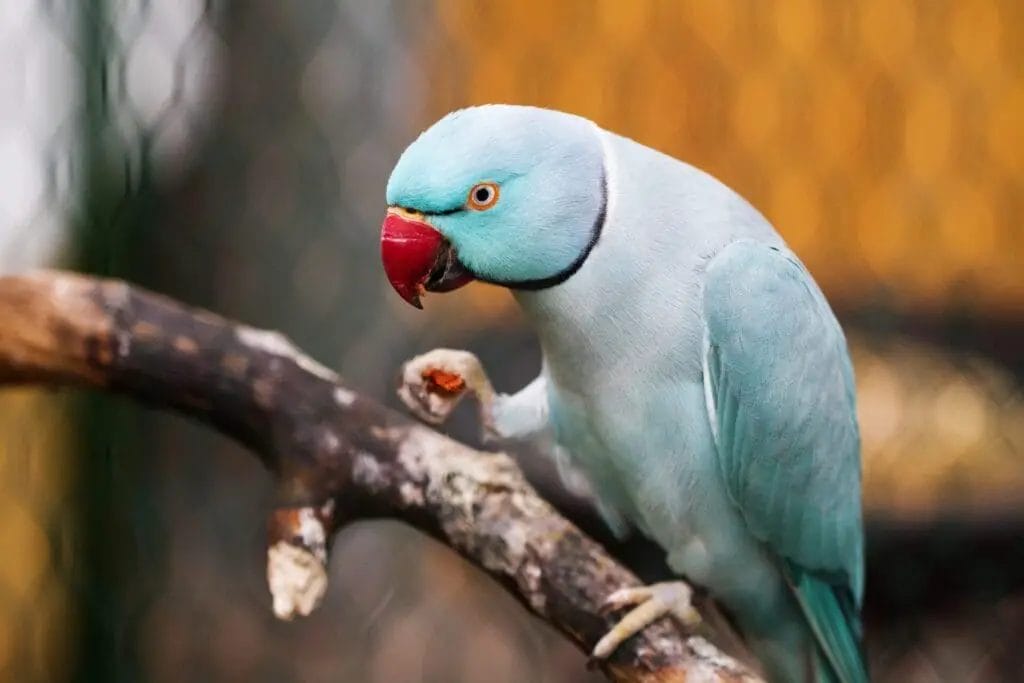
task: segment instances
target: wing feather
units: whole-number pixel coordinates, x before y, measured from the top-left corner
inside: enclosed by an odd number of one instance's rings
[[[838,680],[850,683],[867,679],[857,645],[860,639],[859,609],[863,590],[863,549],[860,492],[860,440],[855,414],[853,375],[843,333],[822,294],[800,262],[785,249],[743,239],[726,247],[708,265],[704,292],[706,393],[714,402],[709,406],[724,482],[752,533],[779,556],[781,565],[822,650],[821,656]]]

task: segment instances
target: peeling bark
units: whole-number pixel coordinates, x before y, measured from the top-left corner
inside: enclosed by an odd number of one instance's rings
[[[179,411],[206,423],[249,447],[277,478],[279,499],[268,524],[268,575],[276,614],[284,619],[310,613],[326,591],[326,562],[332,534],[342,525],[357,518],[386,517],[398,518],[438,538],[496,579],[529,608],[587,653],[614,621],[599,610],[604,597],[619,588],[638,585],[638,579],[539,497],[508,455],[473,450],[353,392],[334,373],[301,353],[281,334],[250,328],[121,283],[55,271],[0,278],[0,384],[74,384],[121,393],[154,407]],[[758,680],[750,671],[697,635],[686,636],[665,619],[625,643],[606,661],[597,663],[610,680],[633,683]]]

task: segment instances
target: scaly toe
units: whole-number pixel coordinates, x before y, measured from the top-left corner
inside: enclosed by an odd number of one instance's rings
[[[615,624],[595,646],[591,656],[595,659],[606,659],[623,642],[665,615],[671,615],[685,627],[690,628],[700,623],[701,619],[698,613],[691,604],[692,591],[688,585],[682,582],[666,582],[644,587],[620,589],[608,596],[602,606],[601,612],[606,613],[628,605],[637,605]]]
[[[601,614],[607,614],[630,605],[635,605],[648,600],[652,598],[652,593],[649,587],[645,586],[640,587],[626,588],[618,589],[606,597],[600,608]]]
[[[692,589],[686,584],[682,582],[667,582],[652,585],[650,589],[654,599],[668,607],[668,611],[684,626],[690,628],[699,624],[702,620],[698,612],[692,605]]]

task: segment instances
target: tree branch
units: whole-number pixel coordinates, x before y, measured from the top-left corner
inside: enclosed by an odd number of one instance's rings
[[[268,577],[275,611],[282,619],[307,614],[319,603],[327,584],[326,561],[332,535],[342,524],[357,518],[386,516],[400,519],[440,539],[504,585],[528,607],[587,653],[613,622],[599,610],[603,599],[616,588],[638,585],[637,579],[536,494],[509,456],[475,451],[351,391],[334,373],[304,356],[279,334],[250,328],[124,284],[55,271],[0,278],[0,384],[75,384],[121,393],[155,407],[183,412],[242,442],[259,456],[278,481],[279,500],[269,519]],[[664,619],[629,641],[600,667],[611,680],[632,683],[694,680],[756,681],[755,675],[697,635],[685,636]]]

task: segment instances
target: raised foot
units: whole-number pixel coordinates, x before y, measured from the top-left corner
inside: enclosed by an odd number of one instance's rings
[[[663,616],[670,615],[686,628],[693,628],[701,622],[701,617],[692,604],[692,589],[683,581],[659,583],[636,588],[619,589],[607,597],[602,607],[603,612],[612,612],[628,606],[634,606],[595,646],[592,652],[592,657],[605,660],[623,642]]]
[[[441,348],[433,350],[409,360],[403,365],[398,394],[403,402],[415,415],[432,424],[442,424],[467,393],[475,394],[480,405],[481,425],[485,439],[493,435],[491,411],[494,398],[494,390],[477,357],[468,351]]]

